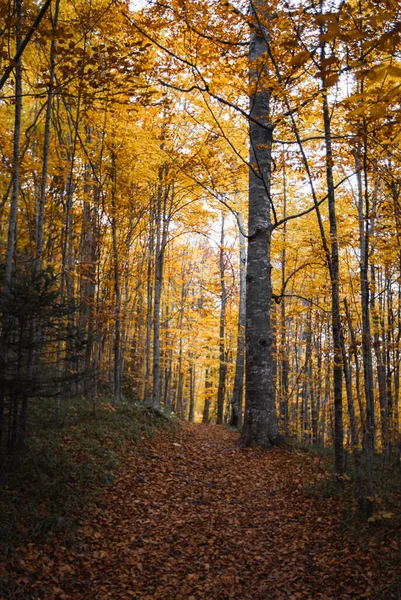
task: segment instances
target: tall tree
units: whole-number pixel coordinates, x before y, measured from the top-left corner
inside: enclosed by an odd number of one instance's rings
[[[270,112],[271,94],[268,84],[267,51],[265,36],[261,29],[261,24],[267,18],[264,2],[258,0],[250,3],[250,13],[254,24],[251,35],[249,54],[250,98],[250,157],[248,235],[246,314],[246,398],[244,422],[241,440],[242,446],[254,446],[268,447],[277,443],[279,439],[273,379],[272,335],[271,316],[272,289],[270,256],[272,228],[270,213],[270,191],[272,161],[273,125]]]

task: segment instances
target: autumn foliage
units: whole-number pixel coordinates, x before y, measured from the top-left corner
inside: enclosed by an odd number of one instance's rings
[[[140,451],[127,455],[113,485],[98,503],[90,506],[81,519],[73,549],[51,541],[41,548],[30,544],[18,548],[20,558],[7,564],[14,577],[13,597],[63,599],[88,597],[151,600],[181,599],[192,600],[237,598],[242,600],[287,599],[354,599],[392,597],[385,585],[393,576],[392,557],[397,546],[394,541],[380,541],[372,530],[359,538],[340,528],[341,514],[337,497],[326,498],[324,503],[308,491],[319,485],[332,483],[333,475],[328,472],[326,462],[303,451],[278,449],[268,453],[256,449],[239,450],[235,434],[216,426],[186,425],[178,432],[160,436],[146,444]],[[381,587],[385,594],[379,597]]]
[[[401,265],[400,144],[401,19],[399,3],[392,0],[303,3],[288,1],[151,0],[138,3],[122,0],[3,0],[0,11],[0,462],[24,449],[35,436],[38,422],[60,427],[72,400],[90,406],[92,419],[109,400],[115,409],[136,403],[173,413],[190,422],[229,423],[242,430],[241,446],[273,446],[285,439],[310,446],[333,448],[337,487],[341,491],[351,462],[355,505],[366,521],[380,516],[383,482],[376,465],[398,473],[400,456]],[[326,573],[330,553],[341,547],[341,536],[335,539],[336,507],[319,517],[308,504],[304,519],[322,518],[327,525],[328,545],[316,564],[324,529],[304,527],[309,541],[278,558],[277,572],[265,569],[275,548],[253,549],[253,525],[235,538],[248,517],[278,538],[283,553],[294,530],[288,517],[291,486],[277,498],[269,496],[277,474],[288,467],[288,482],[304,477],[298,453],[236,453],[228,432],[184,428],[185,450],[157,451],[149,462],[152,494],[164,476],[165,490],[183,503],[176,516],[188,536],[194,529],[211,478],[187,474],[192,453],[200,452],[195,469],[209,468],[212,446],[227,443],[240,472],[249,459],[255,467],[254,512],[249,515],[233,502],[237,492],[245,503],[245,474],[224,500],[224,485],[235,486],[236,467],[229,478],[230,461],[220,465],[225,474],[213,527],[224,527],[213,548],[222,564],[197,540],[179,559],[175,576],[159,554],[170,533],[167,515],[164,543],[152,543],[153,559],[147,560],[146,526],[154,526],[144,497],[134,516],[143,528],[143,545],[131,550],[132,574],[143,587],[137,598],[158,597],[153,576],[173,587],[179,581],[185,598],[215,597],[263,597],[270,585],[280,597],[298,597],[299,587],[289,564],[296,557],[304,598],[334,594],[335,575]],[[360,577],[363,563],[374,559],[350,548],[342,563],[341,598],[370,597],[377,575]],[[224,557],[230,542],[238,564],[250,555],[250,575],[237,581]],[[119,545],[102,530],[95,558],[104,570],[106,543]],[[221,570],[211,578],[184,565],[191,560]],[[153,467],[176,456],[183,477]],[[265,469],[270,469],[269,493],[257,487]],[[94,572],[94,581],[105,597],[112,589]],[[123,478],[115,495],[119,503],[127,489]],[[79,594],[70,581],[62,594]],[[228,521],[231,513],[236,524],[233,539]],[[286,584],[278,582],[284,571],[291,572]],[[193,495],[179,496],[189,484]],[[79,573],[82,582],[91,569]]]

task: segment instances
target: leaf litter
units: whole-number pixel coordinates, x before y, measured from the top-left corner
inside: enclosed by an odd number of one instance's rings
[[[99,504],[90,504],[79,525],[75,544],[69,549],[55,538],[42,546],[27,543],[3,569],[7,568],[13,579],[13,598],[57,600],[68,599],[104,600],[109,599],[133,600],[351,600],[375,597],[374,590],[396,576],[390,561],[385,562],[387,568],[383,571],[383,554],[396,552],[395,543],[381,548],[373,537],[362,541],[342,528],[339,498],[312,499],[304,493],[305,485],[330,477],[323,464],[304,451],[279,448],[268,451],[257,449],[238,449],[238,434],[217,426],[183,424],[180,430],[159,435],[127,455],[112,487],[106,489]]]

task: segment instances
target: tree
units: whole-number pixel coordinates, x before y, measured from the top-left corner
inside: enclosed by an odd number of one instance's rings
[[[270,214],[270,187],[272,160],[273,125],[271,121],[270,110],[271,94],[267,82],[268,73],[266,64],[267,50],[265,39],[259,27],[260,21],[268,16],[264,12],[264,2],[252,2],[250,13],[255,19],[256,25],[251,34],[249,59],[250,63],[250,154],[248,240],[245,343],[246,343],[246,398],[244,422],[241,439],[241,445],[246,446],[256,445],[266,447],[276,444],[279,438],[276,414],[273,375],[271,310],[272,294],[270,252],[272,229]]]

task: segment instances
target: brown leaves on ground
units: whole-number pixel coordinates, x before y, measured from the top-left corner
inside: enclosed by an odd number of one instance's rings
[[[215,600],[314,600],[374,598],[374,588],[387,580],[391,573],[379,573],[377,563],[382,552],[394,552],[394,548],[380,548],[372,541],[367,540],[364,548],[341,530],[339,510],[335,499],[315,500],[304,496],[304,485],[328,476],[317,460],[307,453],[282,449],[263,451],[256,449],[240,450],[237,445],[238,436],[220,427],[199,425],[184,425],[179,432],[161,434],[146,446],[128,457],[112,489],[107,490],[101,505],[89,508],[79,527],[77,543],[72,550],[56,544],[37,548],[31,545],[19,549],[20,557],[8,565],[14,574],[14,598],[60,599]]]

